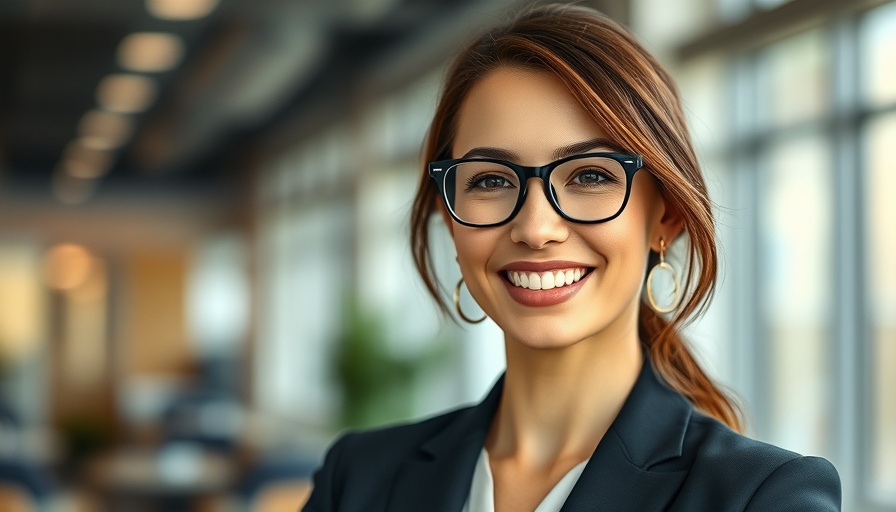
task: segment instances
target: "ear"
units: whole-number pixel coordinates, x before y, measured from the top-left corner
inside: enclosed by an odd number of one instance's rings
[[[651,236],[650,241],[650,246],[653,251],[660,252],[660,238],[664,239],[667,248],[684,230],[684,218],[678,209],[660,193],[660,199]]]

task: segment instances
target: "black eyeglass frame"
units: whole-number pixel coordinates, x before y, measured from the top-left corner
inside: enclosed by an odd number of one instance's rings
[[[555,211],[563,218],[569,221],[584,224],[596,224],[610,221],[619,216],[625,208],[628,202],[635,173],[643,167],[643,159],[640,155],[611,152],[595,152],[572,155],[541,166],[525,166],[504,160],[488,158],[466,158],[435,161],[428,164],[429,175],[435,182],[442,200],[451,217],[460,224],[471,227],[493,227],[505,224],[516,216],[524,204],[528,190],[528,179],[537,178],[542,180],[545,194]],[[550,176],[554,169],[563,164],[572,160],[595,157],[609,158],[620,164],[626,175],[626,189],[624,198],[618,211],[610,217],[596,220],[582,220],[571,217],[564,212],[559,205],[558,200],[550,184]],[[504,165],[514,171],[521,183],[516,205],[507,218],[499,222],[487,224],[479,224],[467,222],[459,218],[452,208],[446,193],[445,180],[450,169],[457,165],[466,162],[486,162]]]

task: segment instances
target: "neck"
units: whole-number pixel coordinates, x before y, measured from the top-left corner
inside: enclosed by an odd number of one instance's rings
[[[612,423],[628,396],[644,363],[636,330],[622,335],[589,338],[573,345],[557,349],[534,349],[505,338],[507,368],[502,397],[486,442],[490,458],[512,458],[535,467],[550,467],[559,461],[584,460],[590,456]]]

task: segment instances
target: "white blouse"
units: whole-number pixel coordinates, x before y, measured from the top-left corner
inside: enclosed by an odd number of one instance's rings
[[[482,449],[475,468],[469,495],[462,512],[494,512],[494,486],[493,477],[491,473],[488,455],[486,450]],[[552,489],[533,512],[558,512],[568,497],[581,474],[588,460],[586,460],[572,468]]]

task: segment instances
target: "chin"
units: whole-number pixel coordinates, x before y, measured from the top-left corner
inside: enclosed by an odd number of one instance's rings
[[[568,323],[563,323],[558,319],[554,321],[541,321],[534,325],[529,322],[521,322],[522,325],[516,325],[514,329],[504,329],[509,342],[531,349],[542,350],[552,350],[568,348],[579,343],[595,334],[594,332],[588,332],[577,329],[569,329]]]

